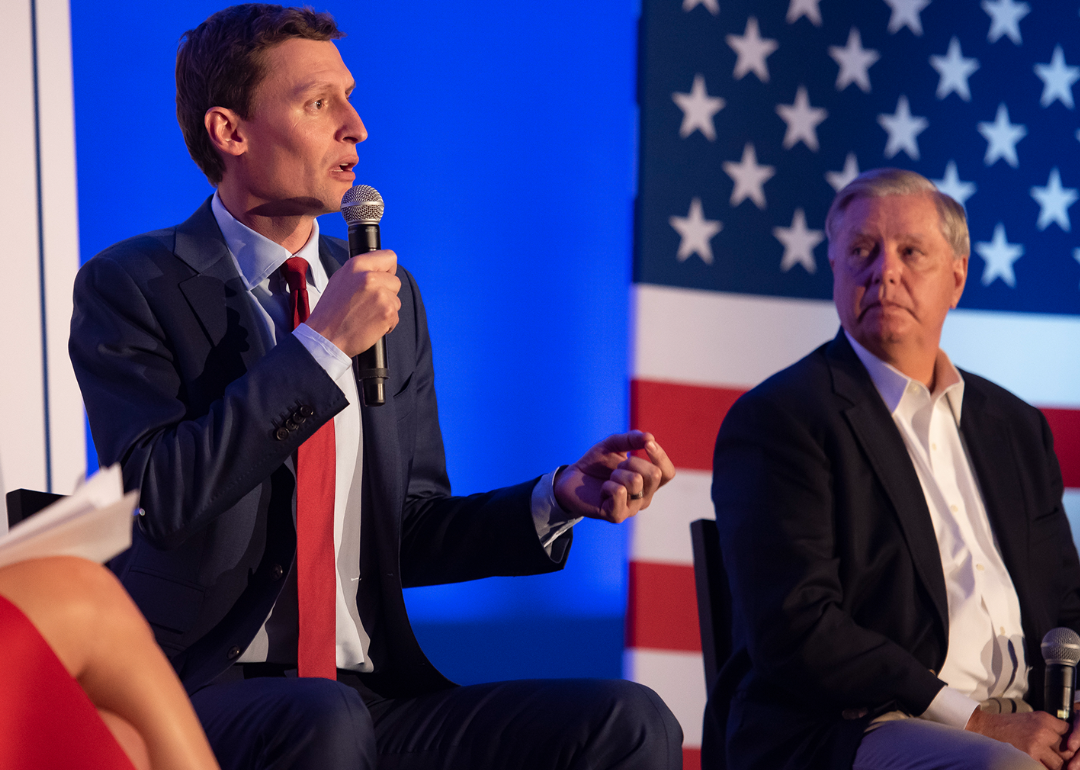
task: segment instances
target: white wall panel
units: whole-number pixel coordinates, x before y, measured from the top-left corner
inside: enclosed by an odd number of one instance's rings
[[[0,72],[4,72],[6,92],[5,118],[0,124],[0,229],[6,236],[0,263],[4,270],[3,330],[0,334],[0,398],[5,416],[0,423],[0,487],[4,492],[21,487],[68,493],[85,469],[85,443],[81,403],[66,351],[72,281],[79,263],[78,244],[69,12],[67,0],[37,0],[37,18],[48,21],[39,25],[35,52],[31,11],[34,6],[27,0],[7,4],[6,43],[0,47]],[[6,527],[6,516],[0,516],[0,532]]]

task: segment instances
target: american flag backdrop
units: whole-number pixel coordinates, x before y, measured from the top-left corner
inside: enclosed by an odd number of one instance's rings
[[[1080,2],[1001,0],[643,0],[639,48],[640,155],[634,285],[632,425],[654,431],[678,468],[678,477],[635,526],[631,552],[626,675],[657,689],[684,727],[686,768],[698,767],[705,689],[695,603],[688,522],[713,516],[709,493],[713,442],[726,410],[738,395],[834,336],[839,324],[833,306],[823,218],[835,192],[861,170],[889,165],[919,171],[966,207],[973,245],[964,299],[946,323],[942,345],[957,365],[988,377],[1044,410],[1053,430],[1067,488],[1065,502],[1075,533],[1080,532],[1080,238],[1071,226],[1080,222],[1080,116],[1073,97],[1080,74]]]

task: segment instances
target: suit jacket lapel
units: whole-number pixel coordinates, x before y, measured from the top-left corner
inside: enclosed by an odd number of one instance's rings
[[[1025,577],[1030,574],[1028,516],[1018,469],[1020,465],[1013,456],[1014,450],[1008,425],[988,405],[986,396],[968,377],[965,381],[965,391],[960,428],[983,498],[989,520],[1005,563],[1018,594],[1022,606],[1034,606],[1026,595]]]
[[[332,241],[325,237],[320,236],[319,245],[319,250],[320,260],[326,271],[328,277],[338,270],[348,258],[347,252],[339,243]]]
[[[241,335],[245,338],[236,345],[245,366],[249,368],[267,352],[259,332],[260,319],[229,252],[207,199],[191,217],[176,228],[174,254],[195,271],[196,275],[178,284],[213,347],[218,347],[230,333]]]
[[[902,438],[867,372],[842,331],[827,348],[826,354],[832,373],[835,394],[851,405],[842,409],[846,418],[895,510],[917,572],[927,589],[946,632],[948,628],[948,604],[939,548],[930,514],[921,485]]]
[[[381,595],[400,582],[398,562],[398,545],[401,540],[401,502],[404,498],[399,460],[401,456],[395,400],[389,397],[384,405],[370,408],[362,402],[362,386],[358,379],[363,436],[362,481],[361,571],[362,579],[357,594],[358,609],[365,629],[373,640],[383,641],[383,635],[375,629],[381,622]],[[346,249],[338,242],[321,236],[319,246],[320,258],[328,276],[332,276],[349,258]],[[371,656],[381,664],[385,663],[383,650],[376,649]],[[388,340],[387,358],[392,361],[395,346]],[[355,357],[353,363],[355,373],[358,364]]]

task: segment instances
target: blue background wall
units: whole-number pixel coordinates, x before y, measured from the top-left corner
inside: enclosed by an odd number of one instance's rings
[[[627,427],[628,315],[636,129],[635,86],[636,4],[631,0],[541,3],[386,1],[327,6],[347,34],[339,49],[358,82],[356,105],[371,135],[361,147],[356,181],[377,187],[387,201],[382,240],[418,278],[427,306],[434,345],[441,418],[455,493],[467,493],[516,482],[576,459],[594,440]],[[83,261],[116,240],[184,220],[212,190],[189,158],[174,117],[173,65],[178,37],[221,7],[217,2],[71,1],[81,250]],[[577,528],[571,563],[561,574],[407,591],[407,600],[424,647],[447,675],[464,682],[506,677],[562,675],[619,676],[625,596],[626,529],[587,521]],[[325,232],[344,235],[344,225],[336,214],[319,221]]]

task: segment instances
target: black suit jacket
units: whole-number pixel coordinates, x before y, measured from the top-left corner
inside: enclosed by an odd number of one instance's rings
[[[275,602],[295,555],[295,448],[348,404],[343,393],[291,334],[267,351],[262,335],[264,324],[244,287],[207,201],[184,224],[117,243],[86,263],[76,278],[70,349],[101,463],[122,462],[126,488],[141,488],[141,509],[131,548],[112,566],[146,617],[190,693],[226,669],[253,638]],[[436,405],[431,349],[424,310],[414,278],[399,266],[401,308],[398,327],[386,337],[390,375],[385,406],[361,409],[363,448],[361,575],[357,609],[371,638],[376,674],[367,677],[369,687],[390,697],[449,686],[422,654],[409,625],[401,587],[556,570],[562,566],[571,539],[559,538],[550,558],[539,544],[530,514],[531,483],[462,498],[450,496]],[[347,246],[337,239],[320,238],[320,257],[331,274],[347,259]],[[281,435],[278,429],[304,405],[315,415]]]
[[[944,684],[935,674],[946,660],[949,612],[938,546],[920,483],[901,437],[866,370],[841,331],[834,340],[744,395],[729,411],[719,432],[714,461],[713,497],[734,604],[734,652],[714,687],[706,714],[704,758],[707,767],[720,767],[725,736],[728,768],[849,767],[866,724],[874,715],[894,708],[921,715]],[[1028,699],[1037,709],[1042,698],[1041,639],[1050,628],[1061,625],[1080,629],[1080,567],[1061,502],[1062,482],[1049,428],[1041,413],[991,382],[967,372],[960,429],[986,504],[988,516],[1019,598],[1030,674]]]

